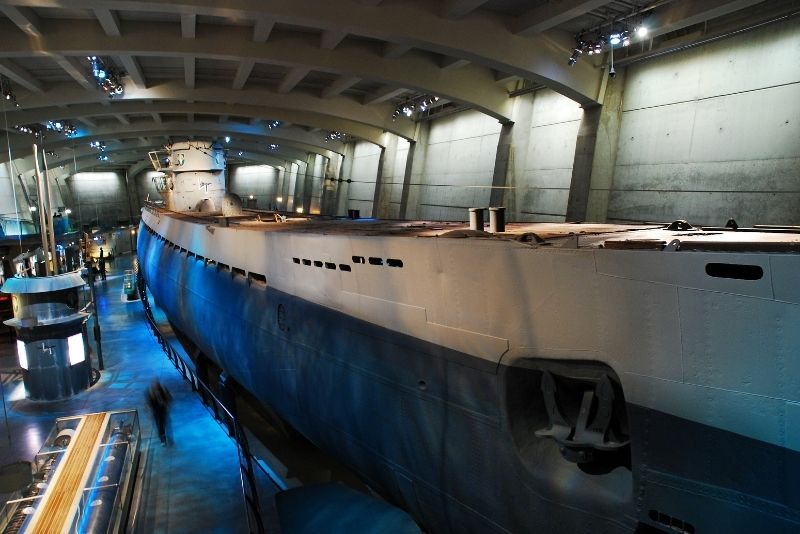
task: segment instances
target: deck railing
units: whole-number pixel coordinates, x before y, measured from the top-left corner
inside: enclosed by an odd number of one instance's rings
[[[208,386],[200,380],[183,358],[162,335],[156,324],[147,294],[145,280],[140,269],[137,278],[138,287],[148,324],[162,349],[193,390],[198,393],[203,403],[216,420],[220,422],[237,445],[242,493],[245,506],[249,532],[253,534],[261,534],[265,532],[258,496],[254,466],[260,468],[265,475],[280,487],[282,483],[273,479],[271,474],[263,470],[257,460],[250,451],[246,435],[243,428],[237,419],[225,405],[216,397]]]

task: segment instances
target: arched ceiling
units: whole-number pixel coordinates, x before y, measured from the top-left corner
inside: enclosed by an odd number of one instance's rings
[[[12,130],[14,125],[45,123],[49,120],[72,120],[80,129],[70,140],[49,133],[44,145],[55,152],[71,146],[81,158],[91,159],[88,140],[103,140],[123,153],[127,161],[140,150],[139,161],[155,139],[232,136],[231,147],[273,161],[300,159],[303,154],[343,152],[341,141],[324,141],[327,132],[336,131],[383,146],[386,132],[413,140],[416,122],[403,116],[392,120],[392,112],[404,101],[422,95],[437,95],[440,104],[478,110],[502,122],[510,121],[513,90],[546,86],[587,106],[599,102],[606,70],[603,57],[584,57],[570,68],[567,63],[577,32],[644,9],[651,13],[650,38],[625,52],[629,60],[654,52],[671,33],[760,4],[757,0],[326,0],[0,0],[0,75],[6,76],[21,107],[3,109],[2,123],[13,158],[29,154],[31,137]],[[112,100],[95,85],[86,55],[100,56],[108,65],[124,71],[125,95]],[[265,127],[273,119],[284,123],[277,130]]]

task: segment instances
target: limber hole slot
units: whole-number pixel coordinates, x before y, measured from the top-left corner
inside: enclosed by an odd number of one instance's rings
[[[303,265],[310,266],[311,264],[311,260],[307,259],[302,259],[302,261]]]
[[[365,258],[361,256],[352,256],[352,260],[354,264],[364,264],[365,262]]]
[[[345,264],[339,264],[339,269],[342,271],[349,272],[351,271],[351,267],[349,265]]]
[[[719,263],[707,263],[705,269],[707,274],[712,277],[719,278],[746,280],[760,280],[763,276],[763,271],[762,266],[754,265]]]
[[[325,265],[326,269],[336,270],[336,264],[334,263],[329,262],[325,262]]]
[[[321,268],[323,266],[323,262],[318,260],[316,260],[313,262],[315,267],[317,267]]]
[[[387,266],[391,267],[402,268],[403,266],[403,261],[399,259],[388,258],[386,261],[387,262]]]
[[[266,287],[267,284],[265,275],[259,273],[251,272],[248,274],[251,284],[258,286]]]
[[[383,265],[383,259],[381,258],[373,257],[369,257],[369,264],[374,265]]]

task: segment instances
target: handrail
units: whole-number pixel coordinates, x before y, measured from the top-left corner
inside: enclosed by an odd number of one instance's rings
[[[198,392],[204,405],[211,412],[215,419],[225,426],[229,436],[236,442],[239,455],[240,478],[243,500],[245,505],[249,531],[252,534],[264,534],[265,530],[261,513],[253,469],[254,465],[258,466],[266,476],[272,479],[271,474],[263,470],[257,460],[250,451],[244,429],[238,420],[214,394],[206,384],[202,382],[186,363],[183,358],[162,335],[157,326],[148,300],[145,281],[142,272],[138,269],[137,276],[137,283],[148,324],[162,349],[194,391]]]

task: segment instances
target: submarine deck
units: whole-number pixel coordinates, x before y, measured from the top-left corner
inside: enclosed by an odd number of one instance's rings
[[[503,233],[470,230],[468,224],[463,222],[413,221],[338,218],[326,216],[282,216],[276,212],[257,210],[246,210],[241,216],[225,217],[219,212],[204,214],[170,211],[158,206],[148,205],[149,209],[161,215],[199,224],[234,227],[243,230],[267,232],[284,232],[335,235],[402,237],[481,238],[508,240],[546,246],[576,248],[602,248],[636,250],[662,250],[670,247],[675,250],[731,251],[738,252],[779,252],[800,253],[800,226],[756,226],[752,228],[707,227],[693,227],[681,222],[671,223],[614,224],[594,223],[507,223]]]

